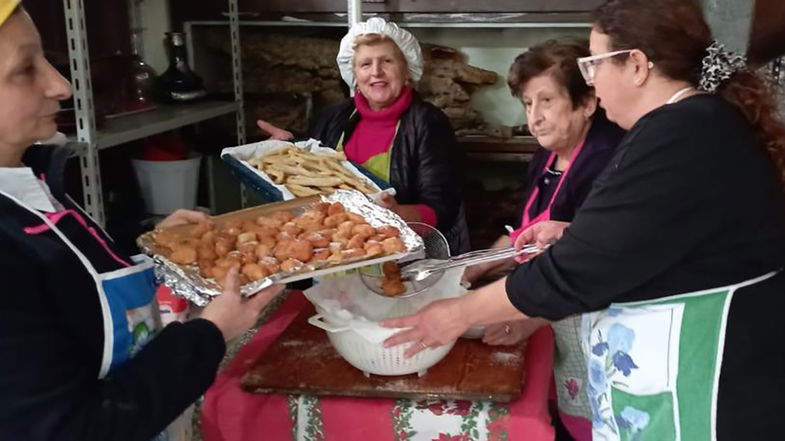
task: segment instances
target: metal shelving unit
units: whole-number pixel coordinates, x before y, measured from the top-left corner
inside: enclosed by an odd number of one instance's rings
[[[237,0],[228,0],[230,27],[232,43],[232,62],[234,82],[234,101],[205,101],[187,105],[161,105],[155,110],[108,120],[101,130],[96,129],[84,5],[83,0],[63,0],[64,4],[70,66],[73,88],[77,132],[74,144],[79,156],[85,209],[100,225],[106,223],[102,193],[99,151],[152,135],[235,112],[237,119],[237,139],[240,144],[245,143],[245,129],[244,122],[239,34],[239,21],[237,13]]]

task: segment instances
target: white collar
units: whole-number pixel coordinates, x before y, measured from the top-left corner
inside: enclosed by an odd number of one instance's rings
[[[53,197],[46,183],[36,178],[31,168],[27,167],[0,167],[0,191],[7,193],[25,204],[37,210],[47,212],[56,212],[55,204],[61,206]]]

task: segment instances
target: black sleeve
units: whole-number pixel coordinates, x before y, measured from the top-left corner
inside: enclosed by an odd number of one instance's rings
[[[48,292],[23,249],[14,254],[6,249],[0,256],[0,273],[5,279],[0,306],[0,434],[0,439],[16,440],[149,441],[200,396],[212,383],[225,350],[222,334],[212,322],[200,319],[183,324],[178,323],[169,325],[132,359],[100,381],[93,360],[96,351],[84,347],[95,343],[84,341],[63,316],[79,312],[61,310],[50,296],[97,296],[94,292],[80,292],[61,285],[56,293]],[[85,322],[96,317],[81,317]]]
[[[54,439],[71,440],[77,439],[84,440],[148,441],[159,433],[213,384],[220,361],[225,353],[225,346],[221,332],[209,320],[197,319],[186,323],[173,323],[168,326],[133,358],[95,386],[87,389],[79,402],[75,402],[72,416]]]
[[[449,230],[453,225],[462,201],[461,190],[462,181],[460,167],[463,156],[451,125],[445,114],[433,107],[427,114],[417,129],[418,151],[419,155],[418,172],[418,203],[424,204],[432,208],[436,212],[438,223],[437,228],[443,231]]]
[[[561,240],[531,262],[519,266],[507,281],[508,297],[518,309],[530,316],[560,319],[572,314],[604,309],[610,302],[640,300],[645,294],[638,289],[678,263],[690,251],[712,234],[711,208],[721,204],[712,180],[709,140],[697,137],[675,119],[666,114],[640,121],[635,133],[629,135],[595,185]]]

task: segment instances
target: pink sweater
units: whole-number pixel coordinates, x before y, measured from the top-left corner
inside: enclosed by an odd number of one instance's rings
[[[397,125],[401,115],[409,108],[413,98],[413,89],[409,86],[405,86],[400,95],[392,105],[379,111],[372,110],[367,100],[361,93],[357,93],[354,98],[355,105],[361,118],[346,144],[344,148],[344,152],[349,160],[358,164],[363,164],[374,156],[388,152],[393,143]],[[417,208],[420,213],[422,222],[435,227],[438,221],[435,211],[430,207],[424,204],[418,204]]]

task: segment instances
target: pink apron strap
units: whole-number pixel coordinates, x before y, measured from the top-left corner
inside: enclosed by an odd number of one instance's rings
[[[510,234],[511,241],[514,243],[517,238],[526,228],[535,223],[546,220],[550,220],[551,216],[551,208],[564,183],[565,182],[573,164],[580,154],[585,144],[586,138],[575,148],[569,163],[562,174],[561,178],[546,208],[538,215],[533,219],[530,218],[529,213],[531,207],[539,194],[539,187],[535,186],[525,205],[522,215],[522,219],[521,226]],[[538,178],[543,175],[548,167],[556,158],[555,153],[551,152],[549,158],[544,164],[542,169],[538,175]]]

